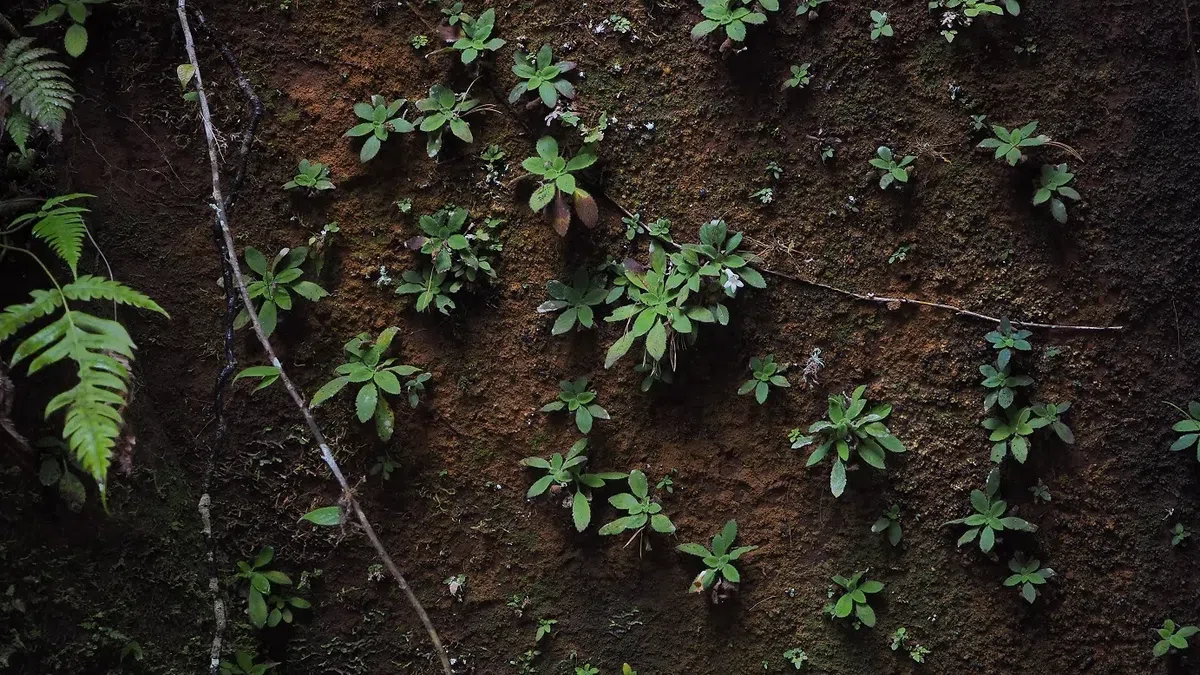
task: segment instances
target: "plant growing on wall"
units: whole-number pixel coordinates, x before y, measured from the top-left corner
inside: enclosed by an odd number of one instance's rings
[[[406,396],[410,407],[416,407],[431,375],[412,365],[397,364],[395,358],[384,358],[399,328],[389,326],[373,342],[369,333],[361,333],[343,345],[346,361],[335,369],[336,377],[325,384],[314,394],[310,405],[315,408],[339,393],[349,384],[361,385],[355,397],[356,416],[361,424],[373,419],[378,437],[385,442],[391,439],[394,429],[394,414],[388,401],[387,396]],[[402,383],[401,378],[410,378]]]
[[[576,95],[574,87],[563,75],[575,69],[576,63],[569,61],[554,62],[551,46],[545,44],[533,59],[527,54],[519,51],[514,55],[515,61],[512,71],[520,80],[508,96],[509,103],[515,103],[528,92],[535,92],[546,107],[553,110],[557,107],[560,94],[567,99],[574,99]]]
[[[551,298],[537,307],[538,314],[560,312],[551,330],[551,335],[560,335],[570,331],[577,325],[590,329],[595,327],[595,307],[604,303],[607,294],[605,274],[590,275],[586,267],[580,267],[574,273],[571,285],[555,280],[548,281],[547,290]]]
[[[815,422],[808,429],[808,436],[795,432],[791,437],[793,450],[817,444],[807,461],[806,466],[811,467],[824,460],[832,449],[835,453],[830,476],[831,493],[837,498],[843,493],[847,482],[846,465],[855,455],[874,468],[885,469],[885,452],[904,453],[906,448],[891,432],[883,422],[891,413],[892,407],[887,404],[878,405],[867,412],[865,395],[866,385],[860,385],[850,396],[840,395],[829,397],[827,419]]]
[[[360,163],[366,163],[377,155],[383,142],[387,141],[392,133],[410,133],[415,129],[414,125],[403,117],[401,110],[408,101],[402,98],[389,102],[381,95],[371,95],[369,102],[357,102],[353,107],[356,116],[363,120],[345,133],[345,137],[367,137],[360,150]]]
[[[589,525],[592,517],[591,502],[591,490],[603,487],[607,481],[626,479],[627,474],[618,472],[583,473],[588,457],[582,454],[588,445],[588,439],[584,438],[574,443],[565,457],[559,453],[555,453],[548,459],[537,457],[528,457],[519,462],[522,466],[545,471],[545,475],[536,480],[526,493],[526,498],[530,499],[548,493],[558,495],[564,490],[573,490],[570,500],[574,525],[579,532],[583,532]]]
[[[505,40],[491,37],[495,21],[495,10],[490,8],[481,14],[479,18],[472,21],[464,21],[462,25],[462,36],[453,43],[452,48],[460,52],[460,59],[463,64],[469,64],[475,61],[481,53],[495,51],[507,44]]]
[[[276,328],[279,312],[289,312],[293,306],[292,292],[314,303],[329,295],[319,284],[303,279],[302,265],[307,260],[309,252],[308,247],[283,248],[269,262],[257,248],[247,247],[244,252],[244,258],[252,274],[248,275],[252,279],[247,286],[247,294],[256,305],[255,309],[265,336],[270,337]],[[240,329],[249,324],[249,313],[243,308],[235,318],[234,329]]]
[[[628,514],[610,522],[600,528],[599,534],[608,536],[620,534],[627,531],[634,531],[626,546],[636,538],[640,538],[639,555],[644,548],[649,551],[649,545],[644,536],[646,527],[663,534],[671,534],[675,532],[675,526],[663,512],[662,505],[650,498],[648,480],[642,471],[635,469],[628,476],[629,493],[618,494],[609,498],[609,503],[614,507]]]
[[[701,558],[705,569],[697,575],[690,587],[689,592],[697,593],[712,589],[714,601],[718,602],[729,594],[726,586],[739,584],[741,580],[740,572],[734,565],[742,556],[758,549],[757,545],[733,548],[733,544],[737,537],[737,524],[735,520],[728,520],[719,534],[713,537],[710,551],[701,544],[689,543],[680,545],[676,548],[681,552]]]
[[[573,415],[578,430],[585,435],[590,432],[594,419],[610,420],[609,414],[606,410],[595,402],[597,396],[595,391],[589,390],[588,377],[581,377],[573,381],[563,380],[559,384],[561,390],[556,400],[549,402],[541,408],[541,412],[555,412],[566,410]]]
[[[979,549],[987,554],[994,547],[998,532],[1002,532],[1007,530],[1033,532],[1037,530],[1036,526],[1018,517],[1005,515],[1008,509],[1007,502],[997,498],[999,487],[999,468],[993,468],[987,478],[984,492],[975,488],[970,495],[970,503],[975,512],[967,517],[948,521],[945,525],[965,525],[969,528],[958,540],[957,547],[978,540]]]
[[[569,197],[575,212],[586,226],[593,227],[598,220],[598,212],[594,199],[589,193],[578,186],[575,173],[594,165],[596,158],[592,146],[585,145],[580,152],[568,160],[560,155],[558,142],[552,137],[544,136],[536,143],[537,156],[527,158],[521,163],[524,169],[538,178],[540,184],[529,197],[529,208],[538,213],[552,205],[549,215],[555,231],[561,236],[565,236],[570,224],[571,210],[566,204]]]

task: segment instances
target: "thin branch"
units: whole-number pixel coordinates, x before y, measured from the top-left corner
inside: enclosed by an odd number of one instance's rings
[[[823,289],[862,301],[886,304],[917,305],[950,311],[956,314],[999,324],[1001,319],[948,304],[901,297],[891,297],[879,295],[872,292],[866,293],[859,293],[798,276],[757,266],[759,272],[797,283]],[[1124,331],[1124,325],[1107,326],[1056,324],[1010,320],[1011,325],[1027,328],[1084,331]],[[610,197],[604,196],[629,218],[635,218],[634,214]],[[680,245],[672,241],[664,243],[679,249]]]
[[[288,376],[265,334],[247,291],[246,284],[236,258],[236,250],[226,211],[226,201],[222,194],[220,170],[214,130],[202,76],[187,15],[187,0],[178,0],[177,13],[182,28],[189,60],[195,71],[195,84],[199,100],[211,171],[213,207],[220,228],[224,247],[223,263],[231,273],[243,306],[249,317],[251,326],[270,363],[278,369],[279,379],[304,419],[311,435],[321,450],[323,460],[341,487],[343,499],[357,519],[382,562],[393,576],[422,622],[440,659],[445,675],[453,675],[448,656],[428,615],[379,539],[349,485],[309,407],[293,382]]]
[[[19,39],[21,35],[17,28],[7,18],[4,14],[0,13],[0,28],[2,28],[11,35],[15,39]]]

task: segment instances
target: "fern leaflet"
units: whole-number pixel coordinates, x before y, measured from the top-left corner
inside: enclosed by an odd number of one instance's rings
[[[89,212],[87,208],[65,205],[71,201],[95,196],[82,193],[75,193],[46,200],[38,212],[21,215],[11,222],[15,228],[33,221],[32,234],[47,243],[51,248],[70,268],[73,277],[77,276],[77,265],[82,252],[82,243],[87,230],[82,215]]]
[[[63,63],[48,59],[56,53],[52,49],[33,47],[33,38],[18,38],[9,42],[0,54],[0,96],[10,99],[30,121],[60,140],[67,113],[73,105],[75,93]],[[4,121],[0,114],[0,122]]]

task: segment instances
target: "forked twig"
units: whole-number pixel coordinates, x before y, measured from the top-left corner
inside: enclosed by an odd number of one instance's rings
[[[797,283],[827,290],[863,301],[885,304],[917,305],[946,310],[957,314],[995,323],[999,323],[1001,319],[948,304],[900,297],[890,297],[869,293],[859,293],[798,276],[758,266],[760,272]],[[1011,325],[1029,328],[1084,331],[1124,331],[1124,325],[1106,326],[1055,324],[1010,320]],[[605,195],[609,201],[628,217],[633,218],[634,214],[612,198]],[[682,246],[674,242],[663,242],[678,249]]]
[[[427,613],[407,582],[382,544],[347,481],[310,409],[297,388],[285,372],[279,359],[265,335],[248,293],[243,275],[236,259],[236,251],[226,209],[226,201],[222,194],[220,169],[214,130],[202,75],[187,14],[187,0],[178,0],[177,11],[189,60],[195,71],[194,80],[199,101],[211,172],[213,207],[221,232],[223,244],[222,263],[230,272],[254,332],[270,363],[278,369],[279,379],[303,417],[311,435],[321,450],[322,458],[342,489],[342,499],[359,523],[379,557],[402,590],[423,624],[439,657],[445,675],[452,675],[449,658]]]

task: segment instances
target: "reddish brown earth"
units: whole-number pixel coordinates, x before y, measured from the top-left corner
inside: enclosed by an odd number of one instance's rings
[[[609,675],[627,661],[646,674],[784,672],[783,650],[803,647],[814,673],[1200,673],[1195,660],[1153,660],[1150,651],[1163,618],[1200,622],[1200,558],[1195,545],[1173,548],[1167,531],[1176,522],[1199,527],[1200,463],[1166,451],[1177,414],[1161,402],[1196,398],[1200,328],[1197,321],[1198,95],[1182,3],[1029,0],[1020,17],[984,19],[946,45],[922,2],[888,4],[897,38],[871,43],[867,3],[833,0],[811,24],[787,7],[751,35],[749,52],[727,57],[687,36],[700,14],[693,2],[496,2],[498,35],[510,41],[472,90],[503,112],[475,117],[475,145],[451,145],[439,163],[425,157],[419,135],[393,140],[365,167],[342,133],[354,123],[350,106],[374,93],[417,98],[439,81],[462,91],[474,78],[448,54],[425,59],[407,43],[439,18],[437,8],[343,1],[213,2],[198,3],[223,32],[268,109],[233,216],[239,246],[293,247],[334,219],[342,231],[324,281],[333,296],[289,315],[275,338],[289,369],[309,394],[326,380],[352,335],[398,325],[397,355],[435,373],[427,403],[399,413],[395,440],[386,446],[355,421],[348,396],[318,410],[346,471],[357,481],[388,451],[400,466],[386,483],[373,474],[358,487],[364,505],[452,651],[478,673],[518,673],[510,661],[532,647],[537,616],[558,619],[535,672],[565,673],[570,652]],[[195,503],[212,437],[210,396],[220,363],[222,294],[210,226],[208,171],[195,107],[181,100],[173,69],[186,59],[171,3],[128,2],[97,7],[92,46],[75,70],[83,99],[38,191],[97,193],[91,224],[118,277],[151,294],[173,319],[126,315],[139,349],[136,469],[114,481],[107,516],[94,503],[76,515],[18,468],[5,475],[0,584],[24,605],[0,604],[0,641],[13,673],[197,673],[204,668],[213,619]],[[542,122],[503,104],[514,46],[549,43],[579,62],[581,109],[616,114],[589,185],[650,217],[670,217],[678,240],[693,241],[699,224],[720,215],[764,252],[764,267],[860,291],[923,298],[1032,321],[1126,325],[1122,332],[1037,331],[1026,364],[1042,400],[1071,400],[1075,446],[1041,440],[1027,465],[1006,464],[1002,492],[1040,531],[1004,539],[993,562],[941,523],[968,514],[968,494],[990,471],[977,366],[991,359],[986,323],[930,309],[890,309],[770,276],[768,290],[739,295],[730,327],[706,329],[671,387],[644,395],[628,358],[607,371],[602,359],[618,328],[552,338],[549,319],[535,312],[549,281],[583,265],[645,251],[626,242],[616,207],[601,199],[602,226],[561,239],[524,205],[528,186],[485,190],[479,152],[493,142],[505,150],[513,179]],[[214,518],[223,570],[271,543],[284,571],[322,570],[296,625],[270,633],[266,649],[287,673],[435,673],[427,637],[395,587],[367,578],[374,557],[363,536],[296,525],[298,516],[338,494],[281,389],[252,396],[243,382],[228,404],[233,433],[214,480]],[[522,498],[532,476],[516,464],[524,456],[566,450],[579,434],[562,419],[537,412],[561,379],[589,375],[614,419],[596,424],[590,453],[596,468],[678,474],[662,503],[680,530],[642,558],[616,538],[574,533],[567,510]],[[414,263],[401,244],[416,232],[416,216],[449,203],[506,219],[498,283],[462,302],[454,318],[416,314],[411,303],[372,283],[380,264],[397,274]],[[842,499],[828,494],[827,465],[807,470],[785,434],[820,417],[827,397],[864,383],[871,399],[895,404],[891,428],[911,449],[886,472],[856,470]],[[974,149],[970,113],[1011,127],[1033,119],[1085,159],[1043,147],[1033,163],[1070,161],[1083,200],[1063,227],[1029,204],[1034,169],[1013,169]],[[698,569],[673,544],[708,540],[729,517],[739,521],[742,543],[762,546],[744,560],[738,602],[715,609],[685,590]],[[818,386],[774,395],[763,408],[734,394],[753,355],[800,363],[817,347],[827,363]],[[876,629],[853,630],[821,616],[831,575],[863,570],[887,584]],[[201,55],[231,157],[245,106],[217,54],[202,40]],[[1033,607],[1002,583],[1012,551],[1028,551],[1059,572]],[[881,143],[919,157],[907,191],[881,193],[867,161]],[[300,157],[329,163],[338,190],[317,200],[294,197],[280,189]],[[904,542],[895,550],[868,528],[893,502],[903,508]],[[899,625],[933,651],[923,666],[890,649],[888,635]],[[750,202],[772,160],[787,171],[770,207]],[[813,63],[814,82],[806,91],[779,92],[790,63]],[[639,41],[588,29],[614,11],[631,18]],[[232,585],[234,644],[259,650]],[[22,420],[36,423],[40,385],[23,381]],[[823,167],[810,135],[840,137],[836,160]],[[452,601],[442,580],[461,572],[470,580],[464,604]],[[131,638],[145,651],[142,664],[118,666],[119,649]],[[239,333],[241,364],[259,359],[254,343]],[[1028,489],[1043,479],[1054,501],[1036,504]],[[532,599],[521,618],[504,603],[516,593]],[[392,202],[412,197],[414,214],[402,216]],[[900,245],[912,247],[905,262],[887,263]],[[12,11],[22,24],[34,8]]]

